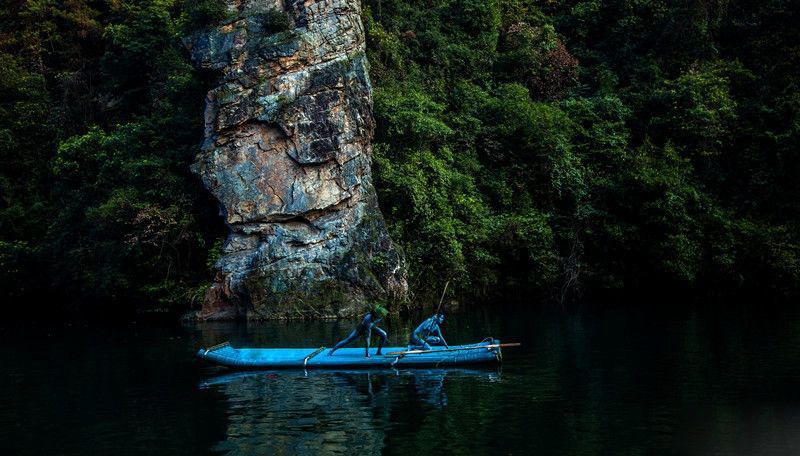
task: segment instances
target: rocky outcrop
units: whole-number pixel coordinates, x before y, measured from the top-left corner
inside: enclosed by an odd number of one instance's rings
[[[388,236],[371,180],[370,144],[374,125],[371,106],[371,93],[359,0],[287,1],[228,0],[229,18],[217,28],[200,33],[187,41],[196,66],[219,72],[219,83],[206,98],[205,140],[193,170],[219,201],[230,232],[221,259],[216,263],[217,277],[205,297],[201,318],[278,318],[312,316],[344,316],[358,312],[366,300],[402,297],[407,290],[404,262]]]

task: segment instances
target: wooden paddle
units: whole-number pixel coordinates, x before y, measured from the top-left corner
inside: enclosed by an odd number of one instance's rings
[[[450,280],[449,279],[446,283],[442,294],[435,314],[438,315],[440,312],[443,302]]]
[[[385,354],[384,356],[395,356],[399,355],[420,354],[434,353],[476,349],[487,349],[503,347],[512,347],[521,346],[521,343],[505,343],[503,344],[497,344],[483,345],[464,347],[443,349],[433,350],[413,350],[398,352],[393,352]]]

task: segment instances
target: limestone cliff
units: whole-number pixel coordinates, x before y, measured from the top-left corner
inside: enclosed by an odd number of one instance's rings
[[[404,263],[388,236],[371,180],[370,143],[374,126],[359,0],[228,0],[229,18],[218,27],[187,40],[196,66],[218,72],[219,83],[206,98],[205,141],[193,169],[219,201],[230,231],[221,259],[216,263],[217,277],[205,297],[201,318],[280,318],[306,316],[345,316],[359,311],[365,300],[405,295],[407,287]]]

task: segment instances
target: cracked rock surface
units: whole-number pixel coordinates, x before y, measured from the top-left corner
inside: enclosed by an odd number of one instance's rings
[[[222,256],[216,264],[217,277],[206,293],[200,319],[251,318],[335,317],[357,314],[368,300],[401,298],[408,291],[404,261],[389,238],[371,180],[370,143],[374,126],[363,30],[359,0],[238,0],[227,0],[228,18],[219,26],[186,39],[196,66],[219,73],[218,85],[207,94],[204,143],[193,170],[218,200],[230,231]]]

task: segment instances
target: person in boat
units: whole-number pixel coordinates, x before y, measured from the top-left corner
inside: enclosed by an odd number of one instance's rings
[[[410,338],[409,349],[417,349],[430,350],[432,345],[444,345],[447,349],[449,347],[444,338],[440,326],[444,321],[444,316],[441,312],[427,319],[416,328],[412,333]]]
[[[349,336],[335,345],[328,354],[330,356],[339,349],[351,343],[359,337],[363,337],[366,342],[365,357],[370,357],[369,352],[371,336],[371,332],[375,331],[380,337],[378,348],[376,354],[381,355],[382,349],[387,339],[387,332],[376,325],[387,314],[387,310],[381,306],[375,305],[365,314],[362,320],[356,328],[351,332]]]

